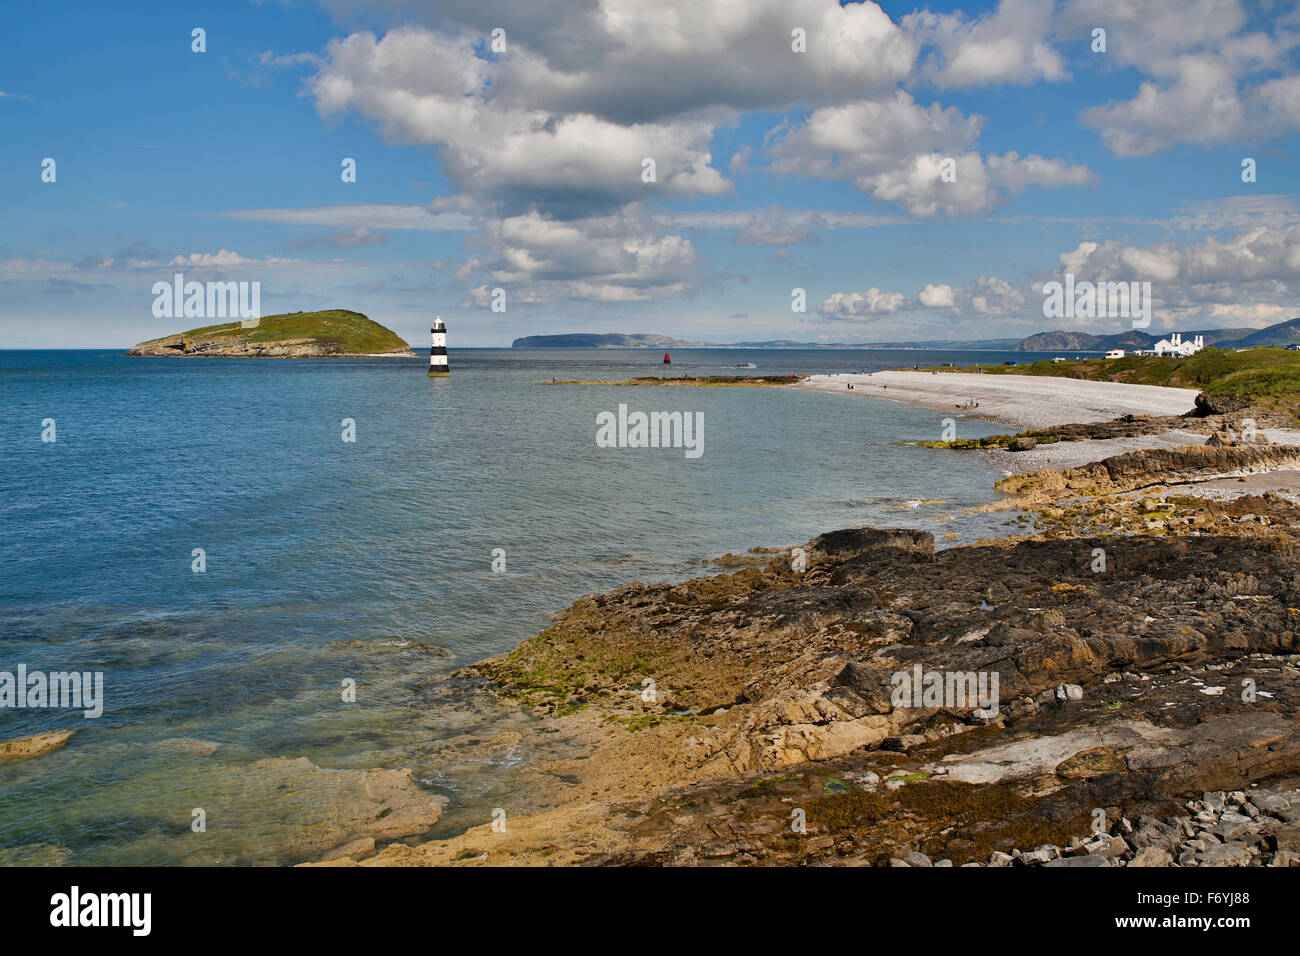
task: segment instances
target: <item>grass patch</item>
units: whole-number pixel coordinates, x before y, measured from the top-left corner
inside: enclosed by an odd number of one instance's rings
[[[409,350],[408,344],[393,332],[360,313],[347,310],[323,310],[325,311],[288,313],[262,317],[255,328],[245,328],[237,321],[193,329],[180,334],[187,344],[211,341],[269,343],[295,339],[311,340],[328,351],[343,353],[370,354]],[[147,345],[172,337],[166,336],[140,344]]]
[[[1032,375],[1198,389],[1210,396],[1227,397],[1250,402],[1293,399],[1300,395],[1300,352],[1270,347],[1259,347],[1246,350],[1207,348],[1192,356],[1184,358],[1164,358],[1148,356],[1133,356],[1112,360],[1096,358],[1060,363],[1047,360],[1009,367],[997,365],[945,370],[1000,375]]]

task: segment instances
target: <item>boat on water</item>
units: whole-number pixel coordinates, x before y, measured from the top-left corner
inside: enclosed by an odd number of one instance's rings
[[[757,367],[755,363],[749,362],[735,365],[734,368],[747,369],[754,369]]]

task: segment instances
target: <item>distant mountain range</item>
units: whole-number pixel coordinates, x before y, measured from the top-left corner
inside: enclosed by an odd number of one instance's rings
[[[1096,352],[1118,349],[1149,349],[1167,334],[1133,330],[1111,335],[1056,330],[1034,334],[1023,339],[942,340],[846,343],[817,343],[788,340],[745,341],[730,343],[697,342],[650,334],[606,334],[572,333],[521,337],[512,343],[513,348],[670,348],[829,349],[916,349],[1024,351],[1043,352],[1063,351]],[[1300,343],[1300,316],[1263,329],[1231,328],[1182,331],[1185,341],[1201,334],[1207,347],[1283,346]]]

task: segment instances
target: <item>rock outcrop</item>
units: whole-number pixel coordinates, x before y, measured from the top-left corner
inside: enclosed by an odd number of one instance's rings
[[[1048,470],[1016,475],[999,482],[998,489],[1013,493],[1076,490],[1110,494],[1135,490],[1158,484],[1170,484],[1202,481],[1220,477],[1252,474],[1300,465],[1300,445],[1230,444],[1221,441],[1215,445],[1194,445],[1175,448],[1148,449],[1131,452],[1063,471]]]
[[[995,850],[1022,865],[1017,847],[1066,846],[1073,835],[1087,834],[1095,808],[1110,808],[1111,819],[1162,811],[1203,790],[1239,788],[1300,773],[1300,558],[1293,549],[1300,508],[1274,500],[1275,536],[1249,543],[1229,535],[1005,541],[935,552],[930,534],[912,530],[847,529],[821,536],[761,566],[675,585],[631,586],[576,602],[548,631],[509,654],[462,671],[460,677],[490,677],[499,691],[553,716],[598,714],[614,748],[620,734],[657,735],[669,745],[670,775],[679,783],[648,804],[622,810],[635,846],[598,857],[604,863],[807,862],[830,860],[886,864],[913,851],[982,866]],[[898,699],[897,675],[998,675],[998,701]],[[807,837],[791,839],[790,807],[806,810]],[[1107,865],[1123,865],[1137,855],[1128,844]],[[1095,571],[1097,548],[1107,553],[1105,571]]]

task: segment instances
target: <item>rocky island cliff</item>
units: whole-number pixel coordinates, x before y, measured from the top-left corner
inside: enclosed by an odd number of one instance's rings
[[[154,357],[161,356],[237,358],[295,358],[397,356],[413,356],[410,346],[395,333],[360,313],[345,309],[281,314],[260,318],[254,326],[246,327],[239,321],[198,328],[137,344],[125,355]]]

